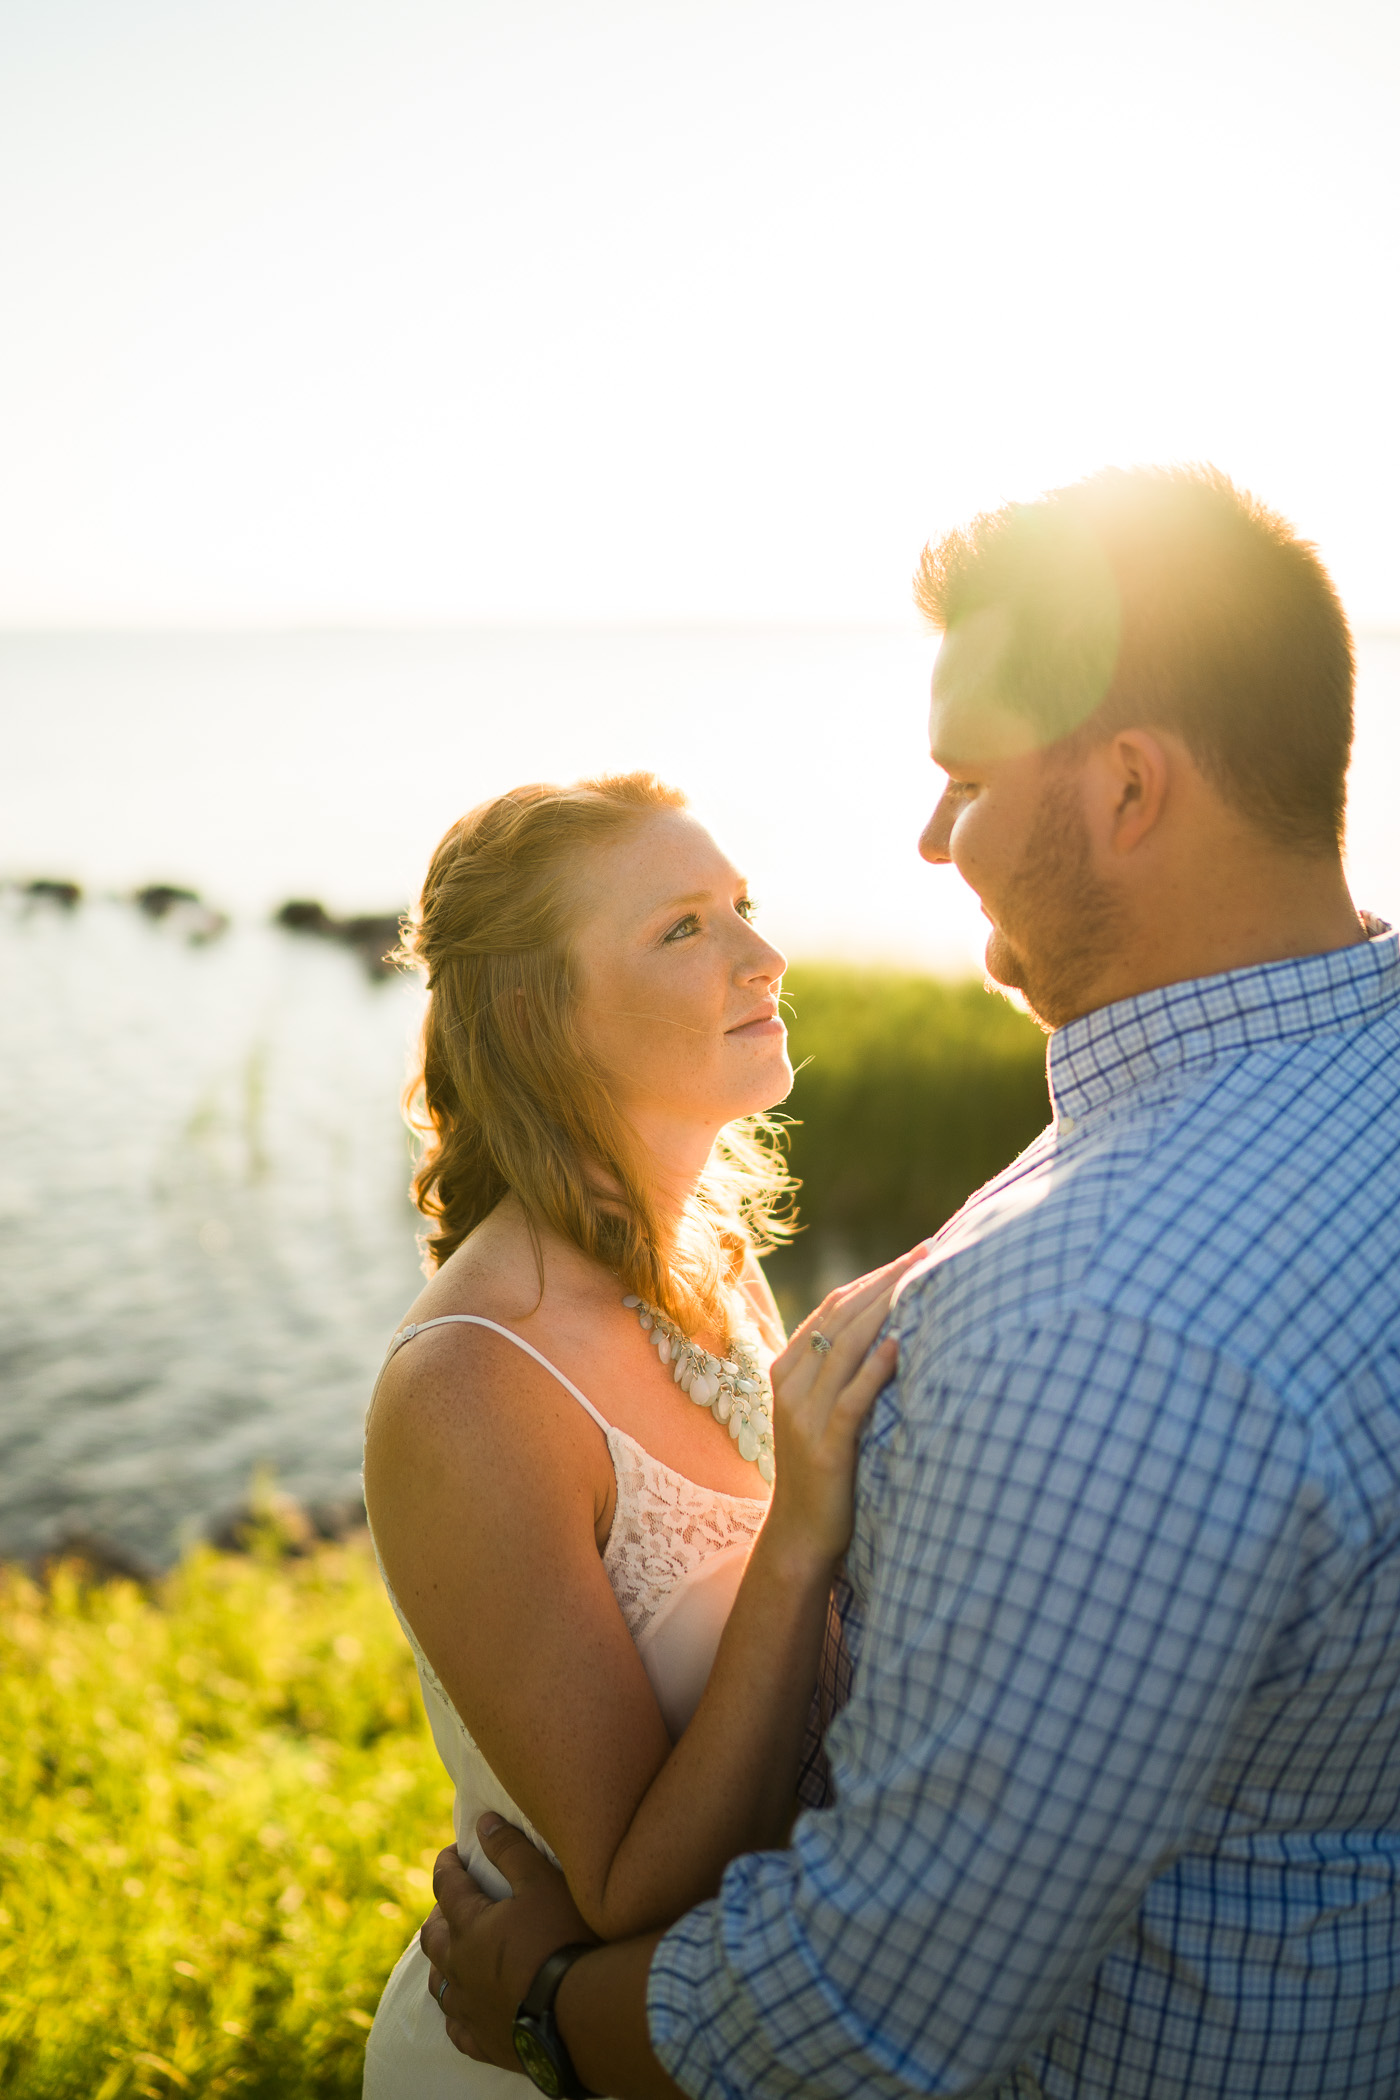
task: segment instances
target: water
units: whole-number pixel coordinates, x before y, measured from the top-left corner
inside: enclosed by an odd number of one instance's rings
[[[76,876],[99,891],[70,913],[0,892],[0,1555],[31,1555],[82,1529],[161,1561],[238,1505],[258,1464],[308,1502],[356,1496],[363,1410],[386,1340],[419,1286],[406,1137],[396,1109],[420,995],[409,980],[369,980],[352,954],[270,929],[267,906],[296,892],[350,911],[406,904],[440,829],[474,799],[518,779],[646,763],[682,781],[745,856],[772,936],[791,953],[894,957],[958,973],[978,965],[983,931],[974,901],[950,873],[923,868],[912,848],[934,784],[921,738],[929,644],[909,635],[851,631],[725,633],[0,637],[0,711],[9,763],[0,779],[0,874]],[[1400,637],[1364,637],[1349,857],[1358,901],[1400,918]],[[191,883],[233,916],[229,932],[202,947],[99,892],[153,879]]]
[[[160,1561],[186,1536],[216,1524],[243,1497],[255,1466],[273,1465],[283,1486],[307,1501],[357,1498],[362,1412],[387,1339],[419,1284],[406,1133],[395,1111],[419,997],[410,981],[370,982],[351,955],[248,924],[201,950],[116,903],[26,910],[10,897],[0,916],[0,1270],[0,1554],[33,1555],[73,1530],[96,1532]]]

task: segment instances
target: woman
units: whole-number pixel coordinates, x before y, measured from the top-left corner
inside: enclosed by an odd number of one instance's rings
[[[788,1184],[760,1121],[793,1081],[777,999],[785,958],[758,934],[743,880],[675,793],[643,774],[502,795],[454,825],[434,855],[408,946],[430,985],[415,1115],[428,1140],[414,1183],[434,1273],[392,1345],[367,1424],[365,1497],[387,1584],[415,1651],[434,1737],[455,1786],[459,1852],[486,1887],[505,1893],[475,1840],[476,1818],[490,1808],[519,1824],[561,1864],[581,1914],[600,1937],[624,1936],[667,1922],[713,1891],[736,1853],[781,1841],[789,1823],[836,1563],[848,1540],[855,1431],[893,1367],[893,1345],[872,1345],[903,1263],[831,1297],[788,1349],[758,1261]],[[426,1989],[428,1965],[414,1940],[387,1985],[367,2048],[366,2100],[436,2100],[437,2095],[520,2095],[520,2084],[455,2052]]]

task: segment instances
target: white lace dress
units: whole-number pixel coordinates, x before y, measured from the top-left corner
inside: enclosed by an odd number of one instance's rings
[[[704,1689],[724,1625],[766,1509],[766,1500],[727,1495],[700,1486],[650,1455],[628,1435],[610,1424],[574,1385],[517,1334],[482,1318],[447,1316],[503,1334],[552,1373],[597,1423],[607,1442],[616,1475],[616,1508],[602,1562],[674,1740],[684,1730]],[[415,1936],[389,1977],[367,2042],[364,2100],[519,2100],[529,2089],[517,2075],[476,2063],[455,2050],[427,1990],[428,1965]],[[552,1858],[550,1849],[497,1779],[453,1706],[389,1588],[390,1600],[414,1653],[434,1742],[455,1788],[454,1829],[459,1855],[480,1884],[495,1896],[505,1895],[507,1886],[481,1851],[474,1831],[478,1817],[491,1809],[522,1828],[541,1852]],[[390,1356],[424,1327],[449,1323],[431,1320],[402,1330],[390,1345]]]

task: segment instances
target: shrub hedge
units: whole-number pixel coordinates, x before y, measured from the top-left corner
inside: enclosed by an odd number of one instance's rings
[[[802,1066],[783,1113],[791,1116],[790,1163],[802,1183],[797,1205],[803,1230],[791,1248],[769,1257],[766,1268],[789,1316],[815,1302],[832,1282],[896,1255],[943,1224],[974,1190],[1016,1156],[1049,1120],[1044,1036],[1032,1020],[977,982],[950,983],[911,973],[810,964],[793,966],[783,987],[794,1064]]]
[[[71,1563],[38,1584],[16,1569],[0,1571],[0,1944],[0,2088],[9,2100],[147,2100],[185,2094],[259,2100],[350,2100],[361,2091],[364,2037],[388,1971],[431,1904],[430,1863],[451,1834],[451,1793],[427,1730],[411,1660],[366,1545],[322,1545],[306,1558],[285,1558],[272,1538],[245,1557],[200,1549],[150,1591],[126,1581],[94,1585]]]

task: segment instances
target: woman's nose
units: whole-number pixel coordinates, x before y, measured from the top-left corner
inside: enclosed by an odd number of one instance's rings
[[[767,980],[774,980],[785,974],[788,965],[786,956],[769,942],[759,939],[757,954],[750,964],[747,974]]]

